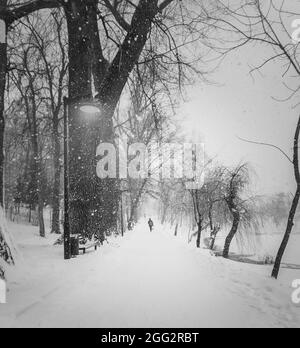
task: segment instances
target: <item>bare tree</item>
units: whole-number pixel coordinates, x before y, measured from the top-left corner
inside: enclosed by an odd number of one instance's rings
[[[276,0],[260,1],[262,0],[248,1],[244,0],[238,3],[225,4],[221,1],[217,0],[211,4],[219,9],[213,16],[211,11],[207,13],[207,19],[210,23],[221,35],[226,33],[226,37],[230,36],[230,40],[223,39],[222,43],[226,43],[224,47],[219,39],[218,52],[223,56],[234,50],[249,44],[256,44],[261,45],[266,53],[266,57],[261,64],[255,67],[251,72],[260,70],[270,63],[278,63],[282,68],[283,83],[288,89],[288,96],[278,101],[288,101],[293,98],[297,98],[300,87],[299,80],[300,72],[299,49],[299,43],[294,42],[293,36],[289,27],[291,23],[291,17],[299,15],[299,6],[293,2],[282,0],[278,1]],[[278,278],[281,262],[293,228],[295,215],[299,204],[300,188],[299,161],[298,153],[299,135],[299,119],[296,126],[295,135],[293,142],[293,159],[277,146],[260,142],[253,142],[261,145],[270,146],[280,151],[284,156],[293,166],[296,185],[296,189],[288,217],[288,221],[284,236],[276,258],[275,265],[271,277]]]
[[[300,195],[300,180],[299,157],[299,145],[300,123],[300,117],[299,119],[295,134],[293,152],[294,150],[293,161],[294,173],[297,186],[296,192],[294,196],[290,211],[289,213],[287,226],[285,234],[277,255],[275,262],[274,268],[271,276],[277,279],[279,274],[282,259],[287,246],[289,241],[290,236],[294,226],[294,221],[299,203]]]
[[[227,222],[224,204],[225,205],[222,194],[222,190],[224,186],[223,177],[224,179],[224,167],[217,167],[213,169],[207,175],[206,194],[206,198],[208,209],[208,216],[210,232],[209,247],[212,251],[214,249],[217,236],[221,229],[226,226]]]
[[[170,119],[170,113],[157,97],[162,93],[162,88],[160,85],[160,74],[153,66],[150,72],[145,65],[142,70],[140,67],[132,76],[129,85],[129,89],[131,105],[128,111],[122,115],[118,114],[119,118],[116,127],[121,139],[125,137],[129,144],[136,143],[143,143],[148,150],[152,143],[162,144],[174,140],[175,134],[169,131]],[[139,179],[128,178],[125,185],[126,189],[124,192],[130,196],[131,208],[128,224],[131,225],[137,223],[138,213],[138,209],[143,199],[147,195],[157,199],[159,195],[160,176],[161,162],[160,153],[152,154],[152,158],[146,158],[145,168],[148,168],[146,177]],[[155,175],[159,179],[154,179]]]
[[[223,252],[223,257],[228,259],[230,247],[233,239],[236,235],[240,226],[240,224],[245,223],[249,224],[251,221],[251,214],[247,204],[248,200],[242,197],[244,196],[246,187],[249,185],[249,170],[247,164],[241,164],[232,170],[228,170],[225,176],[224,199],[227,205],[229,211],[231,215],[232,225],[231,229],[226,239]]]
[[[78,1],[65,6],[69,30],[69,42],[70,52],[76,52],[77,56],[70,54],[70,85],[69,92],[71,96],[91,94],[91,86],[89,77],[93,71],[95,85],[99,99],[103,107],[104,123],[92,126],[101,130],[102,135],[96,134],[95,142],[103,141],[112,142],[114,138],[113,125],[112,121],[115,110],[130,75],[138,63],[143,63],[142,54],[148,40],[151,40],[152,34],[158,31],[162,32],[160,24],[167,20],[171,13],[175,13],[175,6],[181,6],[179,1],[164,1],[142,0],[134,2],[123,1],[114,3],[114,13],[108,1],[100,15],[106,35],[113,46],[115,54],[109,65],[105,56],[105,52],[99,42],[98,34],[91,37],[89,33],[98,33],[95,4],[90,5],[88,9]],[[96,189],[97,194],[91,206],[96,207],[96,216],[93,225],[103,230],[113,228],[117,209],[116,205],[118,194],[118,181],[99,182],[95,176],[94,163],[90,155],[83,153],[82,149],[78,147],[78,139],[82,139],[84,135],[78,132],[79,124],[73,123],[71,129],[71,148],[74,148],[74,152],[71,156],[70,170],[74,173],[70,184],[75,196],[84,202],[84,197],[82,193],[86,191],[87,184],[91,182]],[[105,19],[105,14],[111,15],[116,23],[116,30],[112,31]],[[90,67],[90,52],[89,44],[96,47],[94,65]],[[84,181],[83,176],[79,169],[83,167],[90,167],[89,174]],[[109,220],[105,226],[100,225],[104,210],[106,215],[110,216]],[[78,164],[78,153],[82,159],[88,159],[88,163]],[[168,33],[166,30],[162,42],[168,40]],[[174,56],[173,41],[169,55]],[[156,52],[155,58],[161,59],[161,52]],[[93,148],[87,153],[94,154]],[[89,19],[88,29],[86,18]],[[76,215],[76,207],[74,207],[74,214]],[[93,22],[94,29],[90,29]],[[100,39],[105,42],[101,35]],[[124,10],[125,15],[121,16]],[[80,12],[80,16],[75,15]],[[83,183],[78,186],[78,182]],[[82,29],[79,33],[78,28]],[[85,204],[89,206],[90,202]]]
[[[206,229],[208,225],[209,224],[205,225],[207,216],[207,208],[203,193],[203,189],[201,190],[192,190],[191,193],[193,202],[194,212],[194,216],[197,226],[197,232],[196,245],[198,249],[201,245],[201,241],[202,231]]]
[[[208,228],[210,229],[210,248],[213,249],[215,243],[216,237],[222,226],[226,224],[223,217],[224,213],[223,186],[224,188],[224,168],[220,167],[206,172],[204,185],[200,189],[191,191],[193,203],[195,220],[198,227],[196,244],[200,249],[201,237],[202,232]]]
[[[184,83],[183,73],[186,68],[193,69],[193,74],[197,73],[195,56],[185,60],[186,47],[198,45],[204,37],[204,27],[196,10],[199,6],[199,1],[193,1],[187,5],[178,0],[156,1],[145,0],[135,1],[91,1],[87,3],[81,0],[61,1],[45,1],[33,0],[25,3],[13,2],[3,8],[6,23],[9,30],[20,19],[38,10],[62,7],[65,13],[68,30],[69,52],[69,94],[72,100],[83,100],[90,99],[95,88],[102,107],[102,121],[83,125],[80,117],[73,107],[70,113],[70,170],[72,174],[70,178],[72,230],[78,232],[83,228],[81,223],[83,215],[86,222],[84,229],[91,228],[95,231],[109,229],[115,226],[119,196],[118,181],[110,180],[101,183],[95,175],[95,147],[101,141],[113,142],[114,136],[113,115],[124,88],[134,68],[139,64],[157,64],[163,69],[170,67],[177,72],[180,86]],[[80,146],[86,142],[86,147]],[[162,79],[163,85],[167,80]],[[84,141],[87,137],[90,141]]]
[[[32,191],[36,197],[38,209],[38,217],[40,232],[40,236],[45,237],[45,227],[43,214],[45,201],[44,188],[44,182],[45,170],[43,162],[43,142],[40,135],[42,134],[45,140],[46,138],[43,132],[48,122],[45,122],[44,116],[47,112],[48,108],[44,102],[47,96],[44,92],[43,80],[44,74],[43,68],[40,63],[42,55],[41,47],[38,44],[36,34],[32,29],[30,21],[27,19],[25,25],[27,29],[26,34],[20,32],[21,39],[18,47],[11,49],[10,55],[14,57],[14,65],[12,66],[10,76],[19,95],[22,104],[25,110],[25,114],[27,121],[30,143],[32,169],[31,174]],[[34,22],[39,21],[39,18],[35,17]]]
[[[61,11],[57,10],[52,12],[50,17],[46,21],[38,17],[36,21],[28,20],[22,23],[29,31],[32,35],[32,40],[41,61],[40,73],[40,77],[44,79],[43,94],[42,98],[44,102],[49,110],[49,117],[51,124],[51,128],[53,147],[53,169],[54,173],[53,177],[52,210],[52,224],[51,229],[52,233],[60,234],[60,202],[61,180],[61,128],[60,123],[62,116],[63,97],[66,89],[66,78],[68,67],[68,63],[66,51],[66,36],[64,33],[63,17]]]

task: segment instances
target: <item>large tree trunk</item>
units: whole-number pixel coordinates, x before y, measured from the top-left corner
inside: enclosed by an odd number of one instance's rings
[[[233,214],[232,212],[233,218],[233,222],[231,230],[226,239],[224,248],[223,252],[223,256],[224,258],[228,258],[229,256],[230,247],[233,239],[237,233],[240,221],[240,215],[238,212],[234,212]]]
[[[90,234],[110,232],[117,228],[119,200],[119,181],[115,179],[100,180],[96,175],[96,147],[102,142],[114,143],[113,115],[129,76],[137,62],[148,38],[153,19],[158,12],[158,0],[141,0],[137,6],[131,22],[130,29],[112,62],[109,67],[102,54],[97,21],[97,1],[70,0],[64,5],[68,24],[69,42],[69,95],[71,99],[91,96],[91,86],[93,80],[98,94],[98,98],[102,106],[101,120],[83,120],[77,108],[70,107],[69,119],[70,129],[70,211],[71,233],[83,233]]]
[[[58,117],[53,123],[53,136],[54,150],[53,154],[54,174],[53,190],[52,205],[52,223],[51,232],[53,233],[60,234],[60,200],[61,168],[60,159],[61,151],[59,133],[59,128]]]
[[[277,279],[279,274],[281,264],[284,253],[288,244],[292,230],[293,230],[295,217],[299,203],[300,197],[300,181],[299,158],[299,146],[300,124],[300,117],[299,117],[296,129],[294,140],[294,148],[293,146],[294,151],[293,160],[294,172],[297,188],[292,204],[289,214],[287,226],[283,240],[280,247],[276,258],[274,267],[272,273],[273,278]]]
[[[5,121],[4,111],[5,103],[5,88],[6,84],[7,62],[7,54],[6,31],[4,34],[4,42],[0,42],[0,209],[4,208],[4,143]],[[5,262],[10,263],[14,262],[9,245],[8,244],[5,237],[5,232],[0,227],[0,258],[4,259]],[[1,15],[7,7],[7,0],[0,0],[0,20],[5,20]],[[4,272],[0,267],[0,277],[4,279]],[[4,214],[0,213],[4,219]]]
[[[0,203],[3,208],[4,206],[4,134],[5,128],[4,107],[5,103],[4,101],[6,81],[7,65],[7,51],[6,36],[5,32],[4,39],[5,42],[0,42]],[[1,10],[2,10],[6,9],[7,5],[7,0],[0,0],[0,6]],[[1,17],[1,11],[0,12],[0,21],[5,19]]]
[[[93,120],[84,118],[75,104],[69,106],[69,151],[70,193],[70,221],[71,233],[88,235],[99,234],[114,230],[117,226],[118,212],[118,206],[117,183],[116,179],[100,180],[96,175],[97,160],[96,155],[96,149],[100,142],[114,142],[114,132],[112,118],[112,114],[107,114],[107,110],[103,108],[101,118]],[[72,0],[65,6],[68,25],[69,39],[69,93],[70,101],[92,97],[92,79],[96,84],[95,88],[100,87],[100,83],[104,76],[103,66],[107,64],[101,54],[97,22],[97,13],[95,9],[95,1],[88,4],[81,0]],[[114,110],[116,105],[110,105],[109,109]],[[97,64],[94,57],[97,57]]]

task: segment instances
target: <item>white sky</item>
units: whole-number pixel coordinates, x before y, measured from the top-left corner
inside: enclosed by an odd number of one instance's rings
[[[275,150],[242,142],[237,137],[241,137],[256,141],[261,141],[276,144],[291,154],[293,139],[299,108],[293,109],[296,101],[280,103],[271,97],[283,98],[287,96],[287,89],[282,85],[281,70],[281,64],[272,63],[260,73],[254,73],[255,80],[249,73],[249,65],[258,65],[262,62],[261,58],[266,54],[258,46],[254,49],[247,48],[231,54],[211,77],[215,81],[221,85],[213,85],[201,84],[188,90],[187,96],[188,100],[180,108],[180,117],[183,121],[182,125],[186,134],[192,135],[194,141],[199,141],[200,137],[206,142],[206,150],[210,157],[218,156],[216,160],[227,165],[236,165],[242,160],[250,162],[257,175],[253,185],[254,192],[260,194],[266,194],[283,191],[288,192],[294,191],[293,167],[280,153]]]

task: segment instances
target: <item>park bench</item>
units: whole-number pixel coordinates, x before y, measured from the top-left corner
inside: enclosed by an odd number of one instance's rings
[[[92,240],[92,241],[82,238],[80,238],[79,241],[79,251],[82,251],[84,255],[88,249],[94,249],[96,252],[100,245],[99,241],[95,240]]]

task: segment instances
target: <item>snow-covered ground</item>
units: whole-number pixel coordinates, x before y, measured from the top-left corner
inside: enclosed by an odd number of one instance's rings
[[[159,227],[150,235],[144,220],[133,232],[128,233],[123,239],[115,238],[96,252],[92,252],[69,261],[64,261],[62,247],[53,247],[55,235],[45,239],[38,238],[38,230],[30,226],[10,224],[22,256],[18,261],[17,268],[8,270],[9,286],[8,303],[0,306],[0,327],[160,327],[165,328],[184,327],[300,327],[300,308],[291,302],[291,281],[300,277],[300,270],[287,268],[283,269],[278,282],[270,278],[271,267],[234,262],[211,256],[208,251],[196,249],[193,243],[189,245],[180,238],[175,238],[167,228]],[[288,260],[299,265],[300,260],[290,255],[299,247],[289,248]],[[290,245],[296,245],[300,240],[299,236],[294,236]]]

